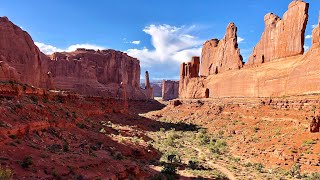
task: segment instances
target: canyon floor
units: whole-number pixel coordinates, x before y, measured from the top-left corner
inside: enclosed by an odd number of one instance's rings
[[[317,113],[317,100],[320,96],[285,97],[274,99],[243,99],[239,98],[192,100],[186,100],[166,102],[156,101],[135,101],[129,102],[129,111],[121,111],[122,102],[113,99],[57,97],[53,98],[31,95],[20,96],[0,95],[0,160],[1,164],[0,173],[0,179],[143,179],[294,179],[298,178],[309,179],[319,179],[320,165],[320,133],[309,133],[310,116]]]

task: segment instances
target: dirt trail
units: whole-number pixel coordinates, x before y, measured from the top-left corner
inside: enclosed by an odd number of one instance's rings
[[[228,179],[232,180],[236,180],[236,176],[230,171],[226,168],[221,165],[214,163],[209,160],[206,160],[206,163],[213,168],[216,169],[222,173],[227,176]],[[204,153],[201,149],[193,147],[189,147],[195,150],[200,154],[200,153]]]
[[[236,180],[236,178],[233,173],[226,168],[218,164],[216,164],[212,162],[208,161],[207,164],[218,170],[223,173],[223,174],[227,176],[228,179],[232,180]]]

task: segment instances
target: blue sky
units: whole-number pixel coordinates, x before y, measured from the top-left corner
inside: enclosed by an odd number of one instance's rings
[[[93,0],[89,1],[79,0],[48,0],[44,1],[36,0],[23,1],[19,0],[2,0],[0,7],[0,16],[8,16],[11,21],[28,31],[42,51],[49,53],[53,51],[65,50],[70,51],[78,47],[97,48],[109,48],[124,51],[130,55],[139,58],[141,62],[142,72],[149,70],[152,79],[177,79],[179,75],[179,64],[184,61],[188,61],[191,56],[196,55],[200,56],[201,45],[208,39],[217,38],[221,39],[224,35],[226,27],[229,22],[235,22],[238,27],[238,35],[242,41],[238,44],[246,61],[253,48],[259,40],[264,28],[263,16],[271,11],[281,17],[286,10],[291,0],[228,0],[157,0]],[[310,5],[309,14],[309,19],[306,36],[311,34],[312,26],[317,23],[320,6],[320,0],[309,0]],[[306,46],[310,46],[311,39],[306,39]]]

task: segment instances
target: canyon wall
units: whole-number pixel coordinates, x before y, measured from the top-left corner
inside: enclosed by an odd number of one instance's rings
[[[265,29],[262,35],[260,42],[256,46],[250,56],[247,65],[253,65],[260,64],[282,58],[303,54],[304,52],[304,48],[305,32],[308,19],[308,14],[309,4],[302,1],[292,1],[289,5],[288,11],[283,15],[283,19],[271,13],[267,14],[264,18],[265,25]]]
[[[205,76],[221,73],[230,70],[239,69],[243,67],[243,60],[240,54],[240,49],[238,48],[237,37],[237,28],[234,23],[230,23],[227,28],[225,36],[222,40],[214,39],[208,41],[203,45],[201,62],[200,75]]]
[[[89,95],[121,98],[121,83],[125,84],[127,94],[129,99],[148,99],[152,98],[150,95],[140,88],[140,61],[131,57],[124,53],[113,50],[103,50],[99,51],[84,49],[77,49],[75,52],[69,52],[55,53],[50,56],[50,60],[48,62],[48,70],[53,86],[55,89],[71,91]]]
[[[283,20],[272,14],[266,15],[267,24],[274,26],[275,29],[269,31],[267,26],[261,40],[255,48],[250,60],[244,67],[239,70],[233,70],[210,74],[207,76],[187,76],[181,73],[180,76],[181,78],[179,90],[179,98],[199,98],[240,97],[275,97],[291,95],[302,95],[320,93],[320,66],[319,27],[315,28],[313,32],[313,45],[307,53],[303,54],[305,30],[308,17],[308,4],[302,1],[294,1],[289,5],[289,9],[285,14]],[[255,55],[259,56],[264,58],[252,60]]]
[[[162,85],[162,99],[166,101],[178,98],[179,94],[179,81],[163,80]]]
[[[2,80],[6,79],[19,81],[34,86],[39,87],[43,87],[46,85],[44,83],[46,80],[44,75],[45,71],[43,71],[43,55],[35,45],[32,39],[28,33],[24,31],[19,27],[15,25],[6,17],[0,17],[0,60],[2,63],[0,73],[0,79]]]
[[[30,35],[19,27],[15,25],[4,16],[0,20],[0,81],[14,81],[46,89],[50,89],[71,91],[90,96],[99,96],[121,98],[120,92],[124,90],[124,86],[129,99],[140,100],[153,99],[152,88],[145,90],[140,89],[140,62],[135,58],[133,58],[124,53],[113,50],[103,50],[99,51],[84,49],[79,49],[74,52],[69,52],[55,53],[49,57],[43,54],[34,43]]]

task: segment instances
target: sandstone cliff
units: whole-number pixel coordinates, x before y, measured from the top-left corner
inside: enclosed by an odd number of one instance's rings
[[[308,17],[308,4],[302,1],[294,1],[289,5],[289,9],[285,14],[283,20],[272,14],[267,14],[265,17],[266,29],[261,39],[250,58],[247,67],[237,71],[229,71],[206,77],[191,77],[181,73],[179,92],[179,98],[205,98],[209,97],[213,98],[226,97],[276,97],[292,95],[302,95],[320,93],[320,40],[319,26],[313,30],[313,43],[311,48],[307,53],[303,54],[304,34]],[[204,45],[204,49],[208,48]],[[205,67],[208,65],[200,65]]]
[[[295,0],[289,4],[289,9],[284,15],[282,20],[278,16],[271,13],[267,14],[264,18],[265,24],[265,30],[262,35],[260,42],[257,44],[249,58],[247,65],[255,65],[260,64],[282,58],[298,55],[304,53],[304,47],[303,49],[305,35],[305,31],[308,19],[308,14],[309,4],[299,0]]]
[[[98,51],[83,49],[78,49],[74,52],[55,53],[49,57],[51,59],[48,63],[48,71],[52,80],[53,87],[57,89],[72,91],[88,95],[102,96],[109,97],[121,98],[121,83],[125,84],[127,94],[129,99],[146,99],[153,98],[148,94],[144,94],[140,87],[140,61],[131,57],[124,53],[113,50],[104,50]]]
[[[202,54],[200,73],[201,76],[206,76],[219,73],[224,72],[228,70],[239,69],[243,66],[242,56],[240,54],[240,49],[238,48],[237,37],[237,28],[234,23],[230,23],[227,28],[225,36],[222,40],[214,39],[208,41],[203,45]]]
[[[178,95],[179,91],[179,81],[173,81],[167,80],[163,80],[162,85],[162,99],[166,101],[178,98],[179,94]]]
[[[15,74],[13,78],[17,81],[38,87],[43,87],[46,85],[42,84],[44,76],[43,77],[42,64],[41,53],[38,48],[34,44],[32,39],[28,33],[24,31],[19,27],[15,25],[5,17],[0,17],[0,61],[7,63],[10,67],[10,71],[11,75],[1,75],[4,77],[11,76],[7,79],[12,79],[12,74]],[[2,72],[6,72],[6,70],[2,70]]]
[[[145,90],[140,89],[140,61],[131,57],[124,53],[113,50],[106,50],[98,51],[83,49],[78,49],[77,51],[68,53],[64,52],[60,53],[55,53],[49,57],[43,54],[34,43],[29,34],[11,22],[5,17],[0,18],[0,81],[15,81],[42,88],[72,91],[77,92],[84,95],[123,98],[120,94],[124,87],[129,99],[153,99],[152,88]],[[121,87],[121,82],[125,85]]]

